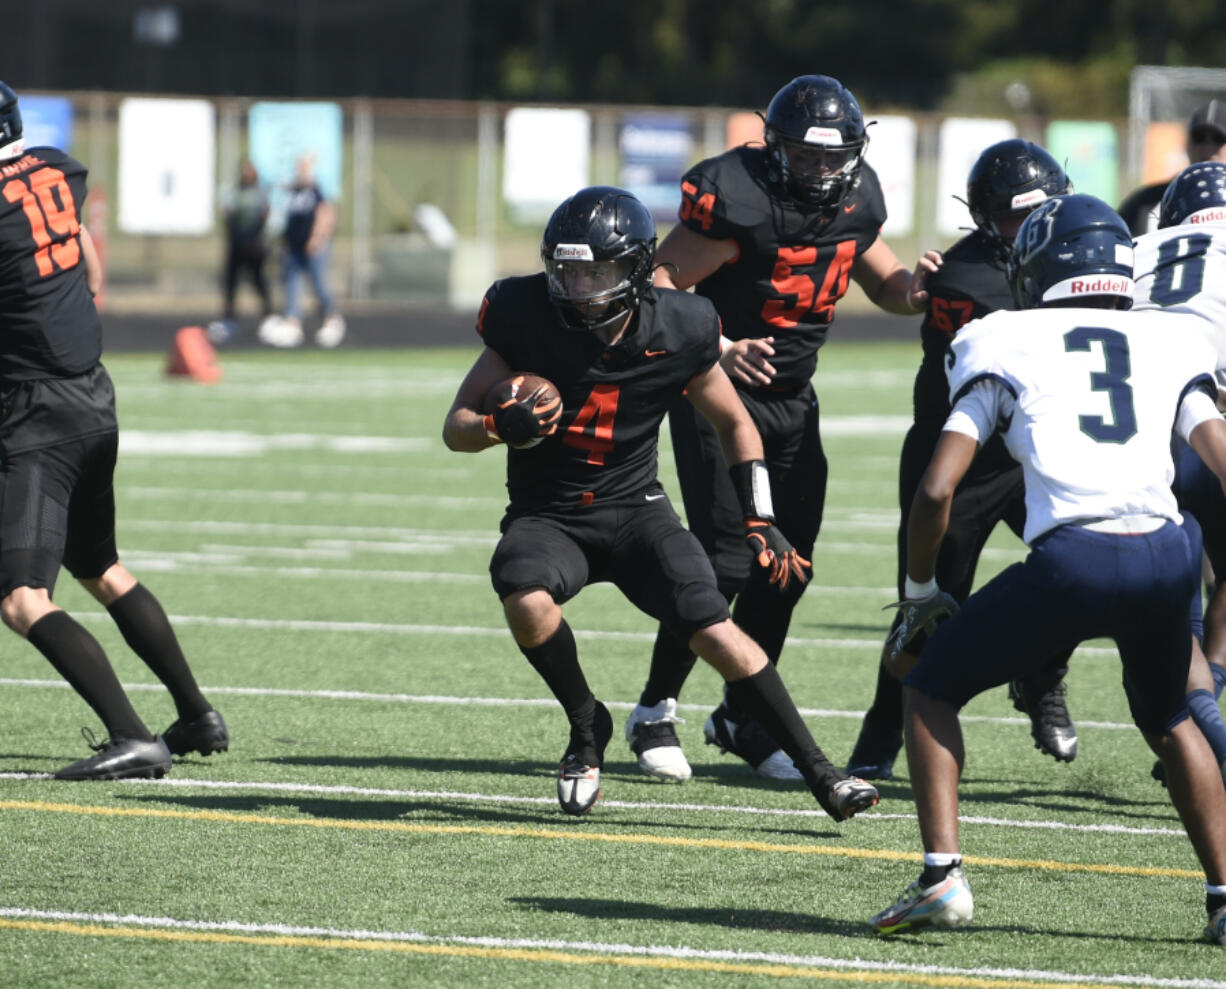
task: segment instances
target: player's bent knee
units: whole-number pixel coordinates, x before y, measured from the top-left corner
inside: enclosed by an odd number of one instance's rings
[[[520,645],[531,648],[547,640],[557,629],[562,617],[561,609],[548,592],[540,588],[533,588],[511,593],[503,600],[504,614],[514,637]]]

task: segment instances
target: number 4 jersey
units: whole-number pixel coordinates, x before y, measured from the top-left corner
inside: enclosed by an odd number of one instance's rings
[[[774,337],[776,388],[798,388],[808,383],[816,369],[818,349],[824,344],[837,301],[847,292],[853,261],[876,241],[887,214],[877,177],[868,164],[861,164],[858,184],[847,200],[832,211],[801,211],[775,195],[769,180],[767,154],[763,147],[742,146],[697,164],[682,178],[679,220],[702,237],[735,241],[740,253],[696,286],[695,292],[712,300],[723,322],[723,334],[730,339]]]
[[[1012,456],[1023,465],[1027,514],[1024,539],[1029,544],[1048,529],[1071,522],[1141,515],[1180,519],[1170,486],[1174,475],[1169,443],[1174,424],[1183,435],[1214,414],[1213,354],[1192,316],[1178,314],[1091,309],[1047,308],[1013,312],[996,312],[969,325],[953,339],[947,360],[952,412],[945,428],[984,440],[998,428]]]
[[[97,365],[101,351],[101,323],[87,286],[86,266],[79,238],[81,213],[86,195],[86,169],[82,164],[55,148],[36,148],[0,167],[0,372],[0,384],[24,380],[77,376]]]
[[[719,358],[719,320],[708,301],[680,291],[646,289],[631,329],[611,347],[590,331],[565,328],[549,298],[543,274],[499,280],[488,290],[477,321],[484,343],[516,371],[538,373],[553,382],[562,394],[564,411],[556,433],[528,450],[507,449],[507,471],[512,515],[547,508],[569,508],[632,498],[657,484],[657,449],[659,426],[668,408],[695,377],[709,370]]]

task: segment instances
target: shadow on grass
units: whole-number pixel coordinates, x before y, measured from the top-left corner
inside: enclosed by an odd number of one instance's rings
[[[852,936],[872,933],[864,924],[825,918],[811,914],[764,909],[749,909],[735,906],[671,907],[656,903],[600,899],[523,897],[510,897],[507,902],[529,909],[553,913],[562,913],[603,921],[611,919],[658,922],[672,924],[701,924],[737,930],[754,930],[786,933]]]

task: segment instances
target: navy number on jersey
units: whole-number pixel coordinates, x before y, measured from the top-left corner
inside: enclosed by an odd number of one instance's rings
[[[34,256],[39,275],[44,278],[54,273],[56,269],[68,270],[80,262],[80,245],[76,237],[80,227],[73,196],[63,173],[57,169],[47,167],[35,171],[27,180],[16,176],[3,185],[2,193],[9,203],[20,203],[30,225],[32,238],[37,248]]]
[[[1205,255],[1211,244],[1211,237],[1202,233],[1174,238],[1163,243],[1159,247],[1154,279],[1150,294],[1150,300],[1163,306],[1185,302],[1202,290],[1205,266]]]
[[[811,273],[796,270],[817,266],[822,247],[779,247],[770,283],[779,297],[765,301],[761,313],[762,321],[783,329],[795,328],[806,314],[813,311],[828,321],[833,317],[834,304],[846,293],[851,268],[856,256],[856,241],[846,240],[834,245],[834,255],[825,266],[823,279],[819,287]]]
[[[1136,434],[1137,428],[1132,388],[1127,379],[1131,375],[1130,356],[1127,338],[1117,330],[1098,327],[1076,327],[1065,335],[1065,350],[1071,352],[1090,352],[1092,343],[1101,343],[1105,364],[1104,370],[1090,373],[1091,390],[1107,392],[1113,421],[1109,423],[1101,416],[1079,415],[1079,428],[1097,442],[1125,443]]]
[[[604,465],[605,456],[614,446],[614,421],[620,396],[620,387],[616,385],[596,385],[562,437],[562,443],[587,451],[587,463],[595,465]]]

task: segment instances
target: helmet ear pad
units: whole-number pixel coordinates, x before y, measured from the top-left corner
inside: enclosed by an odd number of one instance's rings
[[[626,190],[610,186],[595,186],[580,190],[557,207],[546,226],[541,245],[541,255],[546,271],[549,294],[565,327],[576,330],[591,330],[612,324],[626,313],[636,310],[651,280],[656,246],[656,226],[648,208]]]

